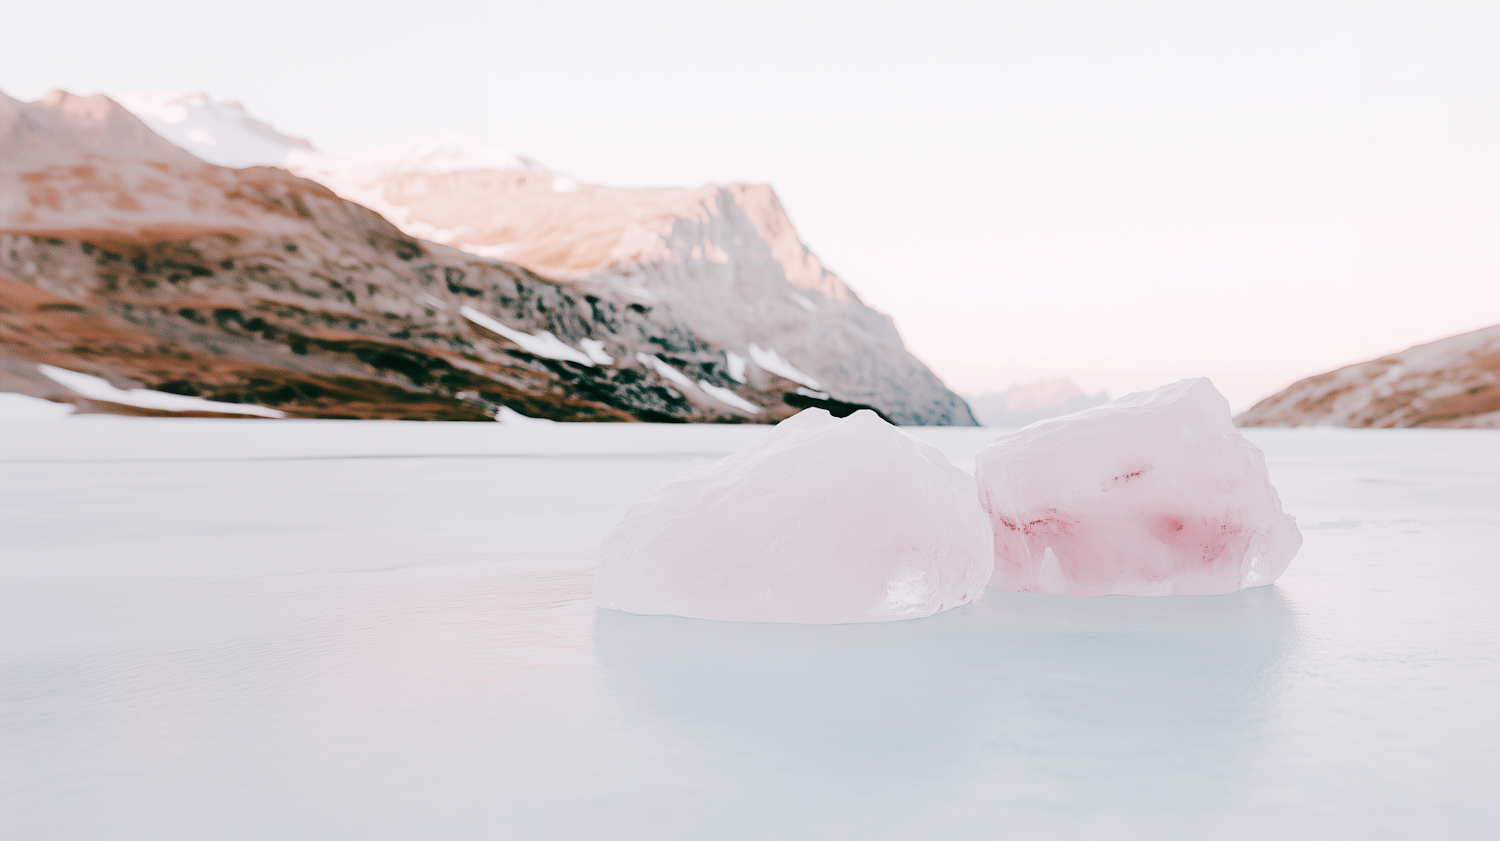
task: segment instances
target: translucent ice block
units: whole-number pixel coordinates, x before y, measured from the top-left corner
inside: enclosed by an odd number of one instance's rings
[[[750,447],[717,462],[685,472],[650,492],[603,541],[594,586],[594,602],[602,607],[643,614],[666,614],[721,620],[825,624],[886,621],[925,616],[970,601],[990,575],[992,536],[988,518],[979,506],[974,480],[932,447],[864,410],[838,420],[821,409],[809,409],[783,422]]]
[[[1198,594],[1219,594],[1271,583],[1283,573],[1303,541],[1293,517],[1284,513],[1261,452],[1233,427],[1227,402],[1205,377],[1133,394],[1099,407],[1040,422],[998,438],[976,458],[980,498],[994,525],[994,567],[990,588],[1071,596]]]

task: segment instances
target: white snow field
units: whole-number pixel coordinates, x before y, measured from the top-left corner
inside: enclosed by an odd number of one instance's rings
[[[727,623],[596,610],[589,598],[598,542],[649,488],[765,435],[765,427],[296,421],[76,416],[0,423],[0,833],[20,839],[591,839],[1491,838],[1500,815],[1500,621],[1500,431],[1247,429],[1307,540],[1278,583],[1219,596],[1067,598],[986,590],[968,606],[904,622],[824,626]],[[967,470],[995,430],[913,429]]]

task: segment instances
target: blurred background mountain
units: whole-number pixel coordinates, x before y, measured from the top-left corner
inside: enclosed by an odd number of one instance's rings
[[[1072,380],[1064,377],[1014,386],[1003,392],[985,394],[969,399],[969,405],[980,424],[988,427],[1019,428],[1039,420],[1060,416],[1107,403],[1110,398],[1105,390],[1089,395],[1077,387]]]

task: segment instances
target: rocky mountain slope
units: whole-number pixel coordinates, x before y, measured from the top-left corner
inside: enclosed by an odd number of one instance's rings
[[[905,348],[889,317],[870,309],[802,243],[774,192],[768,186],[742,184],[693,188],[617,189],[578,182],[511,153],[486,147],[456,135],[356,155],[325,156],[249,117],[238,106],[215,102],[200,94],[128,98],[125,103],[164,136],[205,159],[233,166],[272,164],[325,185],[342,197],[379,212],[405,233],[485,257],[499,258],[593,295],[614,295],[651,309],[659,320],[724,350],[732,373],[756,367],[844,401],[874,405],[901,424],[973,424],[969,408]]]
[[[598,283],[555,283],[522,267],[417,240],[374,213],[311,181],[269,166],[231,169],[209,164],[169,143],[112,100],[54,92],[36,103],[21,103],[0,94],[0,390],[72,403],[84,410],[150,414],[158,409],[109,401],[109,395],[140,389],[268,408],[261,415],[488,420],[503,406],[527,415],[573,420],[762,421],[792,414],[783,397],[804,385],[736,356],[651,303]],[[105,379],[98,390],[67,371]]]
[[[1401,352],[1301,380],[1285,390],[1262,401],[1235,419],[1239,426],[1445,427],[1500,428],[1500,325],[1409,348]]]

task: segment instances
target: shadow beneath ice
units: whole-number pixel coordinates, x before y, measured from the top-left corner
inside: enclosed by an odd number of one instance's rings
[[[1090,770],[1134,768],[1155,773],[1211,774],[1243,764],[1275,699],[1278,671],[1297,634],[1294,612],[1277,589],[1269,586],[1226,596],[1074,599],[989,591],[974,604],[926,619],[866,625],[812,626],[719,622],[596,611],[593,649],[606,684],[627,707],[668,727],[665,733],[720,741],[719,750],[761,754],[810,772],[874,781],[884,778],[945,777],[983,764],[1020,788],[1086,784]]]

